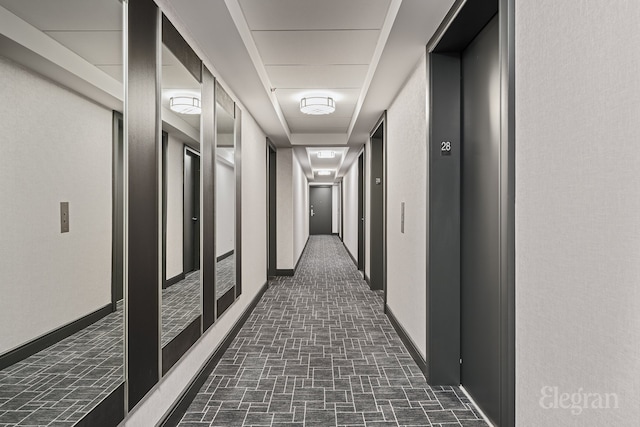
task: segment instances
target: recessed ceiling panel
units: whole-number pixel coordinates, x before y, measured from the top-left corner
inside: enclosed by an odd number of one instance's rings
[[[288,121],[291,131],[295,133],[346,133],[348,127],[351,119],[349,118],[333,118],[319,116],[315,117],[303,118]]]
[[[349,64],[368,64],[372,58],[380,32],[376,30],[360,30],[356,31],[252,31],[258,50],[265,65],[326,65]]]
[[[382,27],[389,6],[390,0],[270,0],[239,0],[240,4],[250,29],[255,30],[293,30],[304,29],[308,30],[347,29],[378,29]]]
[[[117,0],[0,0],[0,5],[30,24],[43,31],[52,30],[101,31],[118,30],[122,29],[122,14],[123,9],[122,2]]]
[[[361,88],[368,69],[368,65],[286,65],[273,65],[266,67],[272,86],[276,88],[316,88],[321,87],[344,88]]]

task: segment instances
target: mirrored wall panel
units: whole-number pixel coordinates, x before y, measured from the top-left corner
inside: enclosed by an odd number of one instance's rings
[[[215,296],[218,301],[217,305],[218,315],[222,314],[235,299],[236,271],[236,154],[235,110],[234,102],[218,84],[216,90],[216,173],[215,199],[216,213],[216,279]]]
[[[163,167],[163,214],[164,232],[163,257],[164,273],[161,314],[162,320],[162,347],[166,346],[188,327],[200,333],[200,318],[202,311],[201,294],[201,161],[200,157],[201,123],[201,84],[180,61],[167,45],[163,44],[162,55],[162,91]]]
[[[124,405],[123,232],[124,222],[123,139],[123,3],[118,0],[0,0],[0,100],[1,133],[0,141],[0,286],[0,425],[99,425],[92,421],[105,401],[113,402],[116,422],[123,417]]]

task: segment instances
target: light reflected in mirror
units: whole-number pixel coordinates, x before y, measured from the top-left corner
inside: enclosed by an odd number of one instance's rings
[[[162,54],[162,109],[163,145],[164,245],[163,253],[165,270],[162,294],[162,347],[170,342],[201,315],[200,240],[201,233],[200,148],[200,113],[201,85],[178,60],[167,47],[163,45]]]
[[[216,107],[216,121],[217,125],[216,134],[216,187],[215,191],[216,199],[216,280],[215,295],[217,300],[224,299],[231,302],[235,299],[234,288],[236,279],[235,244],[235,227],[236,213],[235,190],[236,186],[235,169],[235,135],[233,111],[228,111],[234,107],[232,102],[230,106],[217,102]],[[217,305],[222,308],[229,303]],[[218,315],[221,314],[222,309],[218,309]]]
[[[122,36],[123,4],[118,0],[0,0],[1,20],[12,24],[0,26],[0,114],[3,123],[0,141],[0,213],[3,219],[0,229],[0,272],[4,284],[0,301],[0,425],[72,425],[80,421],[111,393],[124,393],[123,246],[123,63]]]

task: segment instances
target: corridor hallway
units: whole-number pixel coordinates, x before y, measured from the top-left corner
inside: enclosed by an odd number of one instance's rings
[[[457,387],[430,387],[383,312],[383,302],[379,293],[371,291],[351,260],[342,243],[336,236],[311,236],[294,277],[279,277],[269,282],[269,288],[186,412],[179,425],[183,427],[220,426],[455,426],[486,426],[470,402]]]

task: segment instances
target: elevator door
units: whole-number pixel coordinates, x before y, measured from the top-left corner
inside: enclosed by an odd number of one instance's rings
[[[500,138],[499,132],[500,90],[498,20],[494,17],[462,53],[462,142],[461,229],[461,323],[461,382],[488,417],[495,421],[499,420],[500,341],[499,260],[499,170]]]

